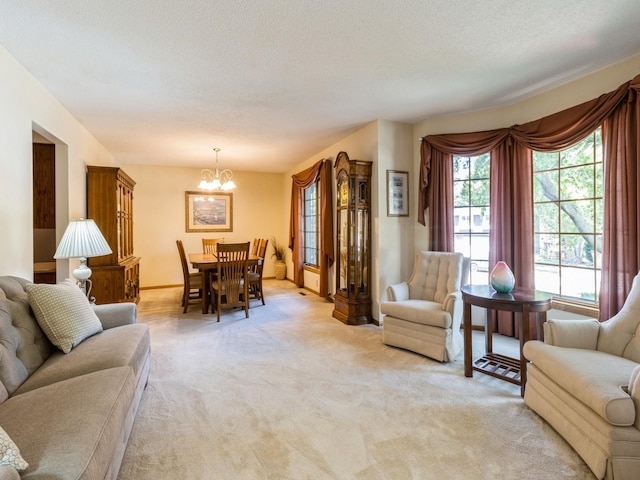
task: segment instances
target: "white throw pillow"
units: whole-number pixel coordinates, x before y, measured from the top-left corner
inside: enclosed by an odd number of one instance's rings
[[[27,469],[29,465],[22,457],[18,448],[1,426],[0,429],[0,465],[3,465],[15,468],[17,470],[23,470]]]
[[[102,331],[102,325],[92,308],[86,296],[72,280],[68,279],[56,285],[46,284],[29,284],[26,288],[28,299],[37,321],[49,340],[56,346],[65,353],[69,353],[72,349],[88,337]]]

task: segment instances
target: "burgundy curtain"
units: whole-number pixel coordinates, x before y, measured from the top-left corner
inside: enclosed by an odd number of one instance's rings
[[[532,169],[531,150],[556,151],[569,147],[602,125],[605,151],[605,228],[600,301],[601,319],[608,318],[619,310],[629,290],[631,280],[638,270],[640,254],[638,242],[639,198],[637,191],[640,132],[639,128],[640,108],[636,93],[640,88],[640,76],[615,90],[596,99],[532,122],[503,129],[481,132],[428,136],[422,138],[418,221],[440,235],[429,246],[453,248],[453,229],[442,225],[443,219],[453,217],[453,203],[440,200],[429,194],[430,185],[438,186],[435,194],[444,190],[438,183],[450,181],[446,175],[433,167],[439,162],[451,163],[451,155],[475,156],[491,151],[491,248],[490,268],[499,260],[507,261],[515,274],[517,286],[527,288],[533,287],[533,243]],[[501,317],[498,328],[506,333],[514,328],[510,321],[504,322]],[[423,213],[429,207],[428,225]]]
[[[294,271],[293,275],[294,283],[300,287],[304,287],[304,257],[303,253],[304,241],[302,234],[304,207],[304,189],[317,181],[321,204],[320,221],[320,257],[319,261],[320,271],[319,296],[326,298],[329,294],[329,270],[334,260],[333,237],[333,212],[332,189],[333,183],[332,179],[331,160],[321,160],[312,166],[292,176],[291,213],[290,220],[289,247],[292,251],[292,258]]]
[[[532,151],[509,140],[503,142],[491,151],[490,182],[490,219],[491,223],[489,264],[491,269],[499,261],[505,261],[514,273],[517,288],[534,289],[533,200]],[[498,312],[495,330],[504,335],[519,337],[518,323],[512,312]],[[534,314],[530,320],[530,339],[538,338]]]
[[[639,227],[640,223],[640,196],[638,190],[640,183],[640,100],[637,93],[640,88],[640,76],[629,82],[627,94],[615,110],[602,124],[605,166],[604,228],[601,287],[599,300],[600,320],[608,319],[620,310],[630,289],[633,278],[638,272],[640,261]]]

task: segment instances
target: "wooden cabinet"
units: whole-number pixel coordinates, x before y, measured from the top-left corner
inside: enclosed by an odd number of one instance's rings
[[[370,198],[372,161],[350,160],[346,152],[339,152],[334,166],[337,183],[336,229],[338,253],[335,265],[336,277],[336,287],[333,316],[345,323],[357,325],[371,322],[370,270],[371,258],[371,239]]]
[[[139,300],[139,257],[134,257],[133,228],[133,194],[135,183],[121,168],[109,167],[87,166],[87,217],[94,220],[112,249],[112,254],[88,259],[89,265],[93,272],[91,278],[93,285],[92,295],[95,296],[97,304]]]

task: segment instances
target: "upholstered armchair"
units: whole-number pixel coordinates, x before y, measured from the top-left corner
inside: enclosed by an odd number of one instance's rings
[[[621,310],[603,323],[596,320],[563,320],[549,319],[544,325],[544,341],[529,341],[524,346],[523,352],[528,361],[524,402],[550,424],[575,450],[584,460],[598,479],[615,480],[635,480],[640,478],[640,273],[633,280],[631,289]]]
[[[460,332],[462,318],[463,306],[460,289],[466,274],[466,260],[461,253],[421,251],[416,257],[413,273],[408,281],[387,287],[387,300],[381,304],[381,311],[384,315],[383,320],[383,342],[388,345],[403,348],[424,355],[442,362],[453,360],[463,348],[463,338]]]

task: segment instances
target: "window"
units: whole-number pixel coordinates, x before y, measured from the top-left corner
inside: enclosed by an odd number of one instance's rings
[[[320,243],[319,238],[320,214],[320,191],[317,182],[304,189],[304,223],[303,227],[304,247],[304,263],[309,266],[318,267],[319,263],[319,247]]]
[[[453,160],[454,190],[454,226],[455,240],[454,247],[456,252],[460,252],[470,259],[470,282],[476,284],[488,284],[489,238],[490,225],[489,220],[490,192],[489,194],[490,155],[488,153],[483,155],[474,157],[464,157],[454,156]]]
[[[603,225],[603,157],[601,131],[598,129],[582,141],[563,151],[551,153],[533,152],[534,186],[534,231],[535,281],[536,289],[583,302],[597,303],[600,281]]]

